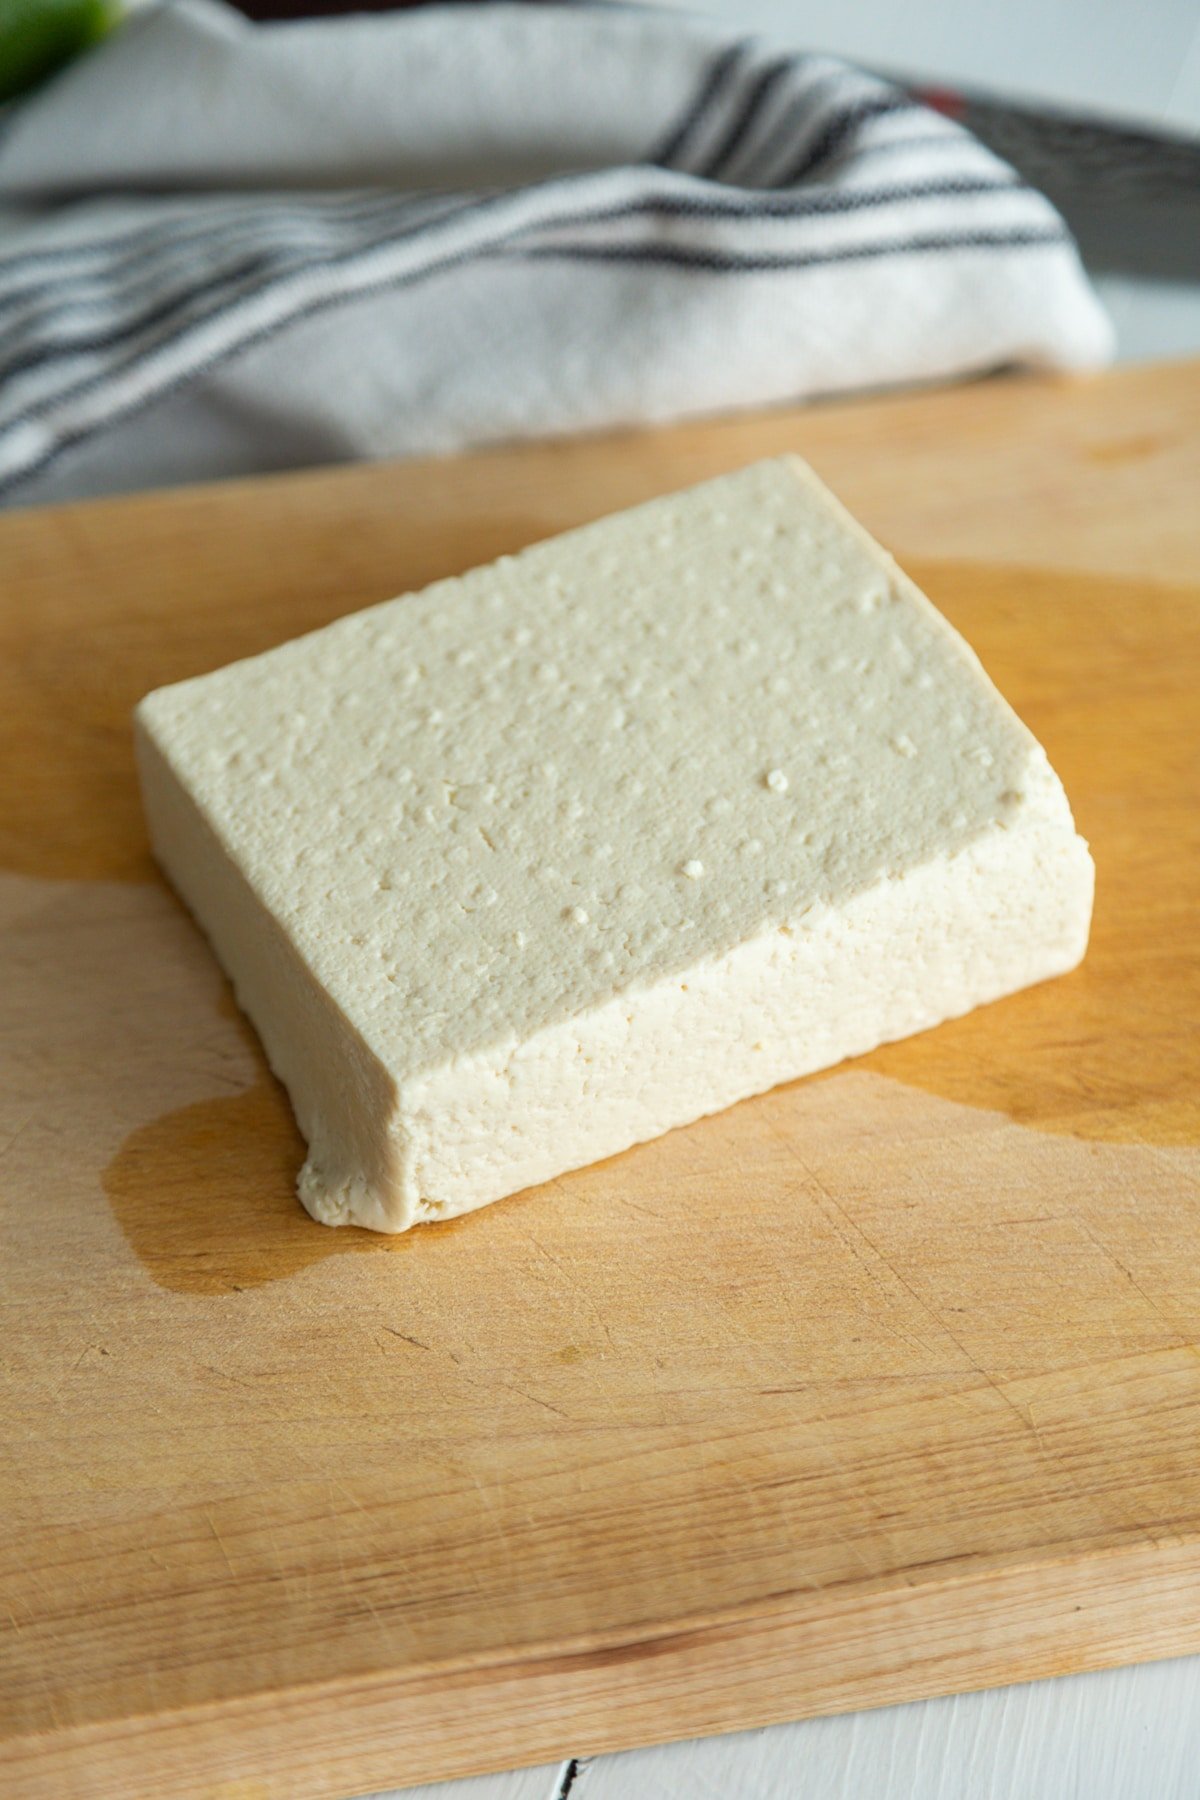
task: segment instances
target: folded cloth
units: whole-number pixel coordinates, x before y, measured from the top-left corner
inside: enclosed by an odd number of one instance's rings
[[[1049,204],[959,127],[878,80],[826,57],[794,53],[662,10],[588,5],[453,7],[258,28],[215,0],[183,0],[135,15],[118,33],[6,117],[0,137],[0,495],[24,503],[341,459],[454,451],[481,442],[590,430],[978,372],[1009,363],[1079,369],[1107,359],[1111,336],[1062,221]]]

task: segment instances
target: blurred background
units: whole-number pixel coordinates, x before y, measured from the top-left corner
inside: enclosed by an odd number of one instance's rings
[[[1122,361],[1200,352],[1200,0],[966,0],[922,0],[901,7],[890,0],[707,0],[697,7],[677,0],[649,0],[661,10],[720,21],[740,33],[761,33],[791,47],[834,53],[934,97],[1052,199],[1068,220],[1115,326]],[[0,98],[23,92],[106,32],[119,17],[163,2],[154,0],[0,0]],[[233,0],[240,12],[257,21],[416,10],[425,0]],[[457,0],[466,7],[485,8],[490,0]]]
[[[1116,328],[1121,360],[1200,352],[1200,2],[1192,0],[967,0],[920,0],[905,6],[890,0],[708,0],[703,6],[656,0],[661,9],[719,19],[744,32],[761,32],[797,46],[836,54],[919,89],[944,88],[949,106],[969,95],[977,102],[967,118],[973,129],[1052,199],[1068,219]],[[236,0],[241,11],[258,20],[399,9],[425,0]]]
[[[707,0],[706,5],[466,0],[447,6],[349,0],[0,0],[0,504],[26,504],[334,461],[432,453],[1031,368],[1062,372],[1200,353],[1200,0],[922,0]]]
[[[1064,107],[1100,111],[1119,119],[1187,132],[1200,132],[1200,9],[1193,0],[1003,0],[920,0],[901,6],[890,0],[709,0],[703,5],[677,5],[678,10],[724,19],[742,31],[761,31],[902,75],[1006,91]],[[240,10],[257,19],[394,9],[390,0],[239,0]],[[664,10],[676,0],[657,0]]]

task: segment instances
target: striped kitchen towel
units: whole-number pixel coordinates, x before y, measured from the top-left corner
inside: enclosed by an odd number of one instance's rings
[[[800,54],[659,9],[586,5],[453,7],[259,28],[214,0],[181,0],[146,11],[0,123],[0,496],[23,503],[333,460],[448,451],[483,442],[573,432],[968,374],[1011,363],[1080,369],[1106,360],[1111,336],[1061,220],[1048,203],[959,127],[878,80],[823,56]]]

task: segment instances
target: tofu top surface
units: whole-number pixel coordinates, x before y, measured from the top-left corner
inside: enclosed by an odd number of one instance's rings
[[[962,640],[797,460],[765,462],[600,522],[364,612],[260,656],[147,696],[138,717],[254,888],[369,1045],[399,1074],[415,1074],[534,1033],[624,992],[641,989],[785,922],[796,924],[965,843],[1031,806],[1068,817],[1065,798],[1038,744],[999,696]]]

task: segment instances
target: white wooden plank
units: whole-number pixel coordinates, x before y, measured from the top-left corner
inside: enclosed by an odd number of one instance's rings
[[[600,1758],[583,1766],[570,1792],[573,1800],[797,1800],[998,1800],[1197,1800],[1200,1795],[1200,1658],[1190,1658],[836,1717]],[[503,1800],[499,1790],[462,1796],[460,1800]],[[429,1800],[458,1800],[459,1794],[428,1789]]]

